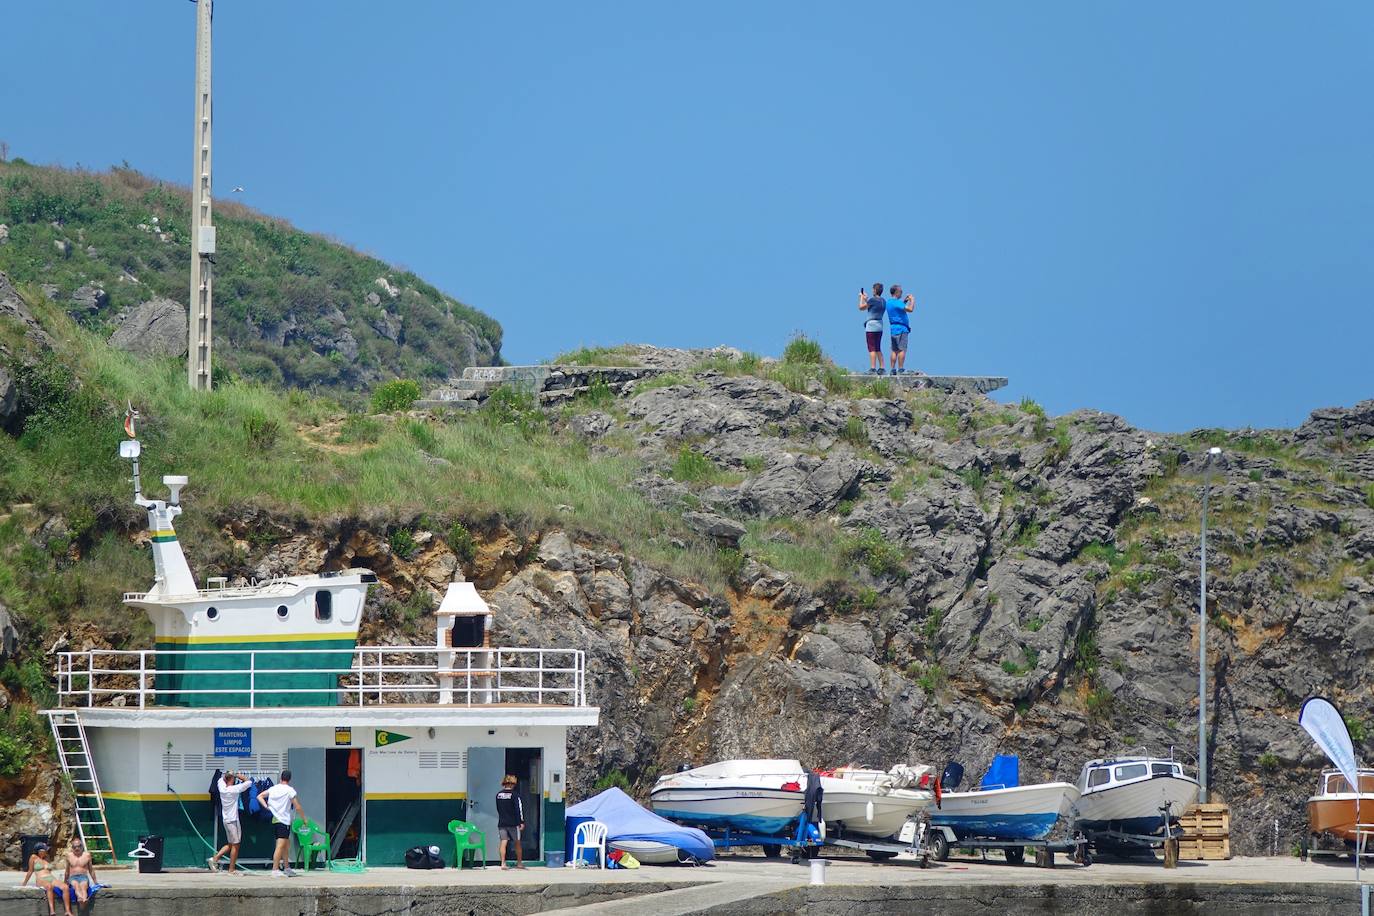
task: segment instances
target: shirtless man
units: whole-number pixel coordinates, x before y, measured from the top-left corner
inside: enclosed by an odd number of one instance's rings
[[[75,895],[79,907],[83,909],[88,900],[91,884],[96,881],[90,852],[84,848],[83,842],[79,839],[74,839],[67,855],[65,880],[71,893]]]

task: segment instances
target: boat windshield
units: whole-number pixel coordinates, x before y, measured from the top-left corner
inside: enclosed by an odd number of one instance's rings
[[[1326,777],[1325,794],[1347,794],[1352,792],[1349,781],[1340,773],[1328,773]],[[1369,793],[1374,792],[1374,771],[1360,771],[1359,776],[1360,788],[1361,793]]]
[[[1148,775],[1149,771],[1149,767],[1145,764],[1141,763],[1116,767],[1115,774],[1116,781],[1121,781],[1139,778]]]
[[[1152,776],[1163,776],[1178,775],[1182,772],[1178,764],[1166,763],[1155,763],[1151,765]]]

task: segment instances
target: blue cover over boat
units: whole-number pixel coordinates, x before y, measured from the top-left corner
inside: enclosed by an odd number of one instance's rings
[[[705,862],[714,858],[714,846],[705,833],[698,829],[679,825],[645,809],[620,789],[612,787],[593,797],[567,808],[565,814],[567,818],[593,819],[606,825],[608,829],[607,841],[624,840],[638,840],[659,842],[673,846]]]
[[[1019,786],[1019,761],[1017,755],[996,755],[981,782],[981,788],[985,790],[991,789],[1010,788]]]

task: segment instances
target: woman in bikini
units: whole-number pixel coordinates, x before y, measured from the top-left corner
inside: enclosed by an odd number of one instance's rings
[[[50,854],[47,845],[39,844],[31,856],[28,865],[28,871],[21,883],[21,887],[27,884],[30,877],[35,878],[35,886],[44,890],[49,908],[50,916],[55,916],[54,886],[55,882],[52,863],[48,858]],[[66,916],[72,916],[68,895],[64,891],[63,898]]]

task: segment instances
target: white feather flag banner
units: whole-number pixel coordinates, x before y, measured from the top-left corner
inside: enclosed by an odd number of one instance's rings
[[[1305,701],[1300,711],[1299,722],[1347,780],[1348,785],[1355,787],[1359,785],[1355,755],[1349,731],[1340,712],[1329,700],[1321,697],[1311,697]]]

